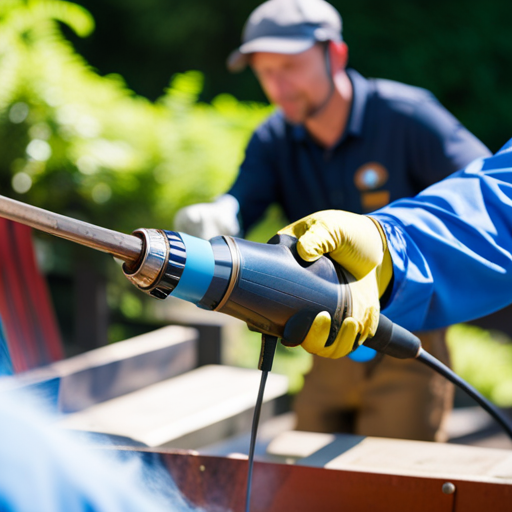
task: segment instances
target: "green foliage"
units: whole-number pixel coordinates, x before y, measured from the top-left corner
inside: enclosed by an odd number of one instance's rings
[[[226,190],[235,174],[245,144],[252,130],[268,113],[268,109],[252,103],[241,104],[229,95],[218,96],[210,105],[197,103],[203,82],[202,73],[192,72],[175,75],[163,96],[153,103],[129,90],[120,75],[99,76],[73,49],[63,36],[57,21],[68,24],[78,35],[87,35],[95,26],[91,17],[82,7],[57,0],[12,1],[2,4],[0,12],[0,73],[3,79],[0,85],[0,138],[4,149],[0,155],[0,187],[3,194],[55,211],[127,232],[141,226],[171,228],[174,212],[184,204],[209,199]]]
[[[240,103],[229,95],[219,95],[209,105],[198,101],[205,80],[198,71],[175,74],[160,98],[153,102],[131,91],[120,75],[100,76],[74,49],[61,30],[67,26],[79,36],[90,34],[95,24],[90,14],[80,6],[58,0],[3,0],[0,4],[0,104],[0,193],[37,206],[119,231],[130,232],[139,227],[172,228],[174,212],[186,204],[209,200],[226,190],[235,176],[246,142],[255,126],[269,114],[269,108],[253,103]],[[76,266],[85,264],[108,276],[108,296],[110,309],[118,312],[117,316],[134,321],[146,317],[149,299],[131,287],[109,258],[89,250],[79,251],[78,246],[47,236],[41,236],[38,245],[44,255],[44,271],[51,274],[70,275]],[[119,329],[110,333],[116,340],[120,333]]]
[[[512,40],[510,36],[509,21],[512,14],[512,4],[504,0],[483,3],[477,0],[457,0],[449,2],[441,0],[411,2],[407,0],[397,0],[389,4],[370,0],[355,3],[344,0],[332,1],[344,15],[346,40],[350,46],[352,64],[364,74],[394,79],[429,89],[472,131],[495,152],[512,136],[512,99],[509,84],[512,61]]]
[[[512,136],[512,95],[510,91],[510,70],[512,66],[512,41],[509,24],[512,14],[512,3],[506,0],[483,2],[479,0],[432,0],[383,2],[378,0],[331,0],[342,16],[344,37],[350,48],[350,65],[369,76],[393,79],[430,89],[461,121],[494,151]],[[80,48],[93,64],[105,72],[121,72],[131,86],[141,93],[156,97],[166,82],[169,70],[200,69],[206,76],[204,99],[210,99],[220,92],[229,92],[242,99],[263,100],[260,87],[250,71],[235,75],[228,73],[225,66],[226,57],[239,43],[243,25],[250,12],[263,0],[247,0],[243,2],[227,0],[78,0],[90,10],[98,20],[98,32],[86,42],[77,41]]]
[[[512,344],[510,339],[475,327],[462,324],[451,327],[448,331],[447,340],[452,360],[452,365],[455,372],[481,392],[484,396],[501,407],[512,407]]]

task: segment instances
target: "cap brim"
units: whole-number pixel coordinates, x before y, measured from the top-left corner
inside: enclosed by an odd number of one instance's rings
[[[227,66],[230,71],[235,72],[240,72],[246,67],[249,61],[249,55],[256,52],[264,52],[286,54],[297,54],[305,51],[313,47],[316,41],[313,39],[296,39],[274,38],[266,37],[253,40],[240,46],[240,48],[232,52],[227,60]]]

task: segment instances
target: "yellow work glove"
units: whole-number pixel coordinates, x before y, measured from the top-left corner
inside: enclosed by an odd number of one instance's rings
[[[385,291],[392,277],[392,261],[388,250],[386,237],[379,223],[372,218],[339,210],[327,210],[310,215],[282,229],[277,233],[293,236],[298,239],[297,250],[300,257],[309,262],[315,261],[323,255],[328,254],[355,278],[348,281],[351,297],[351,315],[344,320],[335,341],[328,347],[324,347],[330,332],[331,318],[328,312],[322,312],[317,315],[302,345],[304,349],[313,354],[334,359],[345,356],[369,337],[373,336],[378,326],[380,307],[379,299]]]

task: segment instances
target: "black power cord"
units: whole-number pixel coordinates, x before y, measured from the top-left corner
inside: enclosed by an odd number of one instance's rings
[[[390,321],[388,318],[381,314],[377,331],[374,337],[365,341],[364,345],[374,349],[380,352],[399,359],[415,359],[428,366],[443,376],[456,385],[470,396],[500,424],[512,440],[512,427],[510,419],[505,416],[501,411],[475,389],[466,382],[447,367],[422,348],[420,339],[409,331]]]
[[[421,347],[416,358],[418,361],[428,366],[440,374],[463,390],[472,398],[498,422],[506,432],[512,440],[512,426],[509,419],[497,407],[484,397],[474,388],[466,382],[445,365],[438,360],[422,348]]]
[[[407,359],[414,358],[426,365],[456,385],[471,397],[499,423],[512,440],[512,423],[498,408],[485,398],[474,388],[457,375],[450,369],[422,348],[420,340],[415,335],[390,321],[385,316],[380,315],[379,329],[374,337],[366,341],[365,345],[390,356],[401,359]],[[268,374],[271,369],[278,339],[278,337],[262,334],[262,343],[258,368],[263,371],[253,418],[248,464],[248,473],[245,512],[250,512],[250,502],[254,455],[259,419],[263,400],[264,390]]]
[[[248,464],[248,472],[246,494],[246,502],[245,511],[250,512],[250,502],[252,481],[252,477],[254,462],[254,454],[256,442],[258,425],[263,401],[264,391],[269,371],[271,371],[278,338],[270,335],[262,334],[262,342],[258,367],[262,372],[261,380],[255,407],[252,424]]]

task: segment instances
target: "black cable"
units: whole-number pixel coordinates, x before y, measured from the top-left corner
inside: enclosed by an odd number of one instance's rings
[[[503,428],[512,440],[512,426],[509,420],[498,408],[485,398],[474,388],[466,382],[446,366],[422,348],[420,349],[416,359],[434,370],[443,376],[463,390],[490,414]]]
[[[254,454],[256,442],[258,425],[263,401],[264,391],[269,371],[272,369],[272,365],[277,343],[277,337],[262,334],[262,343],[258,368],[262,370],[262,374],[252,422],[250,445],[248,461],[248,472],[246,494],[246,504],[245,511],[250,512],[250,502],[252,481],[252,477],[254,461]]]
[[[252,481],[252,477],[254,461],[254,454],[258,427],[265,386],[268,374],[268,371],[263,371],[261,377],[260,385],[253,418],[248,462],[248,471],[246,495],[246,506],[245,508],[246,512],[250,512],[250,502]]]
[[[421,342],[419,338],[407,330],[392,322],[388,318],[381,314],[377,331],[373,338],[367,339],[364,344],[380,352],[396,358],[403,359],[415,358],[446,378],[468,394],[472,398],[498,422],[503,428],[512,440],[512,426],[511,422],[499,409],[486,399],[476,390],[446,366],[439,361],[421,347]]]

